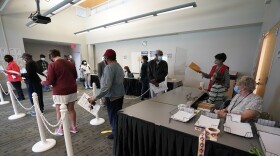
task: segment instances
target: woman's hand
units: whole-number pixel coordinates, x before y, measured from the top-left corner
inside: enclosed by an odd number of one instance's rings
[[[226,118],[227,112],[227,111],[223,109],[224,110],[214,110],[214,111],[218,116],[220,118]]]
[[[91,105],[95,105],[97,103],[94,101],[98,100],[94,98],[89,98],[88,101]]]

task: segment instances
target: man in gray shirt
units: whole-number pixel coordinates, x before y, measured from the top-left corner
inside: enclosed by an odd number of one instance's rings
[[[108,139],[112,139],[114,138],[116,123],[117,116],[117,112],[122,109],[124,94],[125,94],[123,82],[124,78],[124,75],[123,70],[119,63],[117,63],[116,58],[116,54],[114,50],[110,49],[106,50],[106,51],[104,55],[105,61],[107,65],[105,66],[103,74],[101,78],[101,88],[99,94],[93,99],[94,98],[89,99],[89,102],[94,105],[96,100],[103,98],[101,97],[105,97],[106,107],[107,105],[107,110],[110,122],[112,129],[112,134],[108,135]]]

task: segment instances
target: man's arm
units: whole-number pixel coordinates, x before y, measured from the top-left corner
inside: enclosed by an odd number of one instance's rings
[[[103,81],[101,81],[105,84],[102,84],[102,88],[101,88],[99,93],[96,97],[96,99],[99,99],[103,97],[108,93],[111,88],[113,81],[113,73],[112,69],[108,66],[106,67],[105,68],[103,74]]]

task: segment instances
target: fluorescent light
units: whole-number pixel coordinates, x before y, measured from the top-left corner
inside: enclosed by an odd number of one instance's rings
[[[65,5],[58,9],[54,11],[53,10],[53,14],[56,14],[62,11],[63,10],[64,10],[72,5],[73,4],[69,3]]]
[[[88,31],[90,32],[102,29],[105,27],[100,27],[98,28],[96,28]]]
[[[164,14],[171,13],[179,11],[186,9],[190,9],[195,7],[193,6],[187,6],[189,7],[179,8],[181,9],[172,10],[160,13],[156,14],[159,15],[163,15]]]
[[[87,0],[75,0],[71,1],[75,4],[73,5],[76,6],[86,1]]]
[[[121,22],[119,23],[114,24],[106,26],[104,27],[107,28],[119,25],[124,24],[126,22]]]
[[[36,25],[37,25],[37,23],[33,23],[28,26],[30,28]]]
[[[88,31],[84,31],[84,32],[77,33],[74,35],[81,35],[87,33],[88,33]]]
[[[149,16],[145,16],[143,17],[137,18],[130,20],[126,21],[129,22],[127,23],[132,22],[144,19],[155,16],[153,15],[147,15]]]
[[[45,17],[51,17],[55,14],[50,13],[52,14],[49,14]]]

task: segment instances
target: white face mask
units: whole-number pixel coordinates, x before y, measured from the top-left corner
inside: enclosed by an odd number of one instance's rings
[[[82,63],[85,65],[87,65],[87,62]]]
[[[69,55],[69,59],[72,59],[72,57],[73,56]]]
[[[46,58],[41,58],[42,61],[46,60],[44,59]]]

